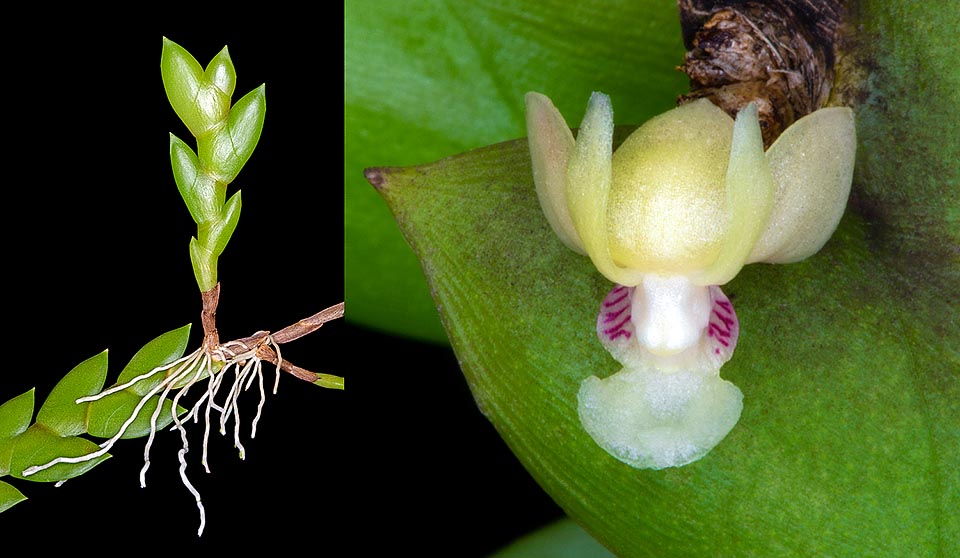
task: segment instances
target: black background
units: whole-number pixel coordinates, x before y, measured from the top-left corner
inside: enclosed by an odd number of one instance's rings
[[[277,329],[343,300],[343,249],[340,118],[341,33],[334,13],[326,23],[293,11],[276,27],[251,12],[245,24],[149,25],[123,14],[66,14],[60,27],[8,20],[16,39],[8,37],[4,99],[6,132],[5,165],[6,370],[0,385],[0,403],[36,386],[38,408],[57,381],[79,362],[110,347],[109,385],[139,347],[162,332],[194,322],[192,347],[200,343],[199,298],[186,247],[195,228],[178,194],[169,168],[168,131],[195,145],[165,99],[158,68],[163,34],[180,44],[205,64],[227,43],[238,72],[235,99],[266,81],[267,118],[257,151],[229,190],[243,189],[243,218],[218,266],[222,285],[218,322],[222,340],[241,337],[260,329]],[[268,397],[255,441],[243,430],[248,459],[240,462],[229,438],[212,438],[210,476],[199,465],[200,429],[192,431],[189,473],[208,511],[206,532],[197,539],[198,511],[178,476],[179,435],[164,431],[154,444],[147,488],[138,487],[144,439],[120,441],[110,460],[60,487],[4,477],[31,498],[0,515],[0,533],[5,541],[20,540],[39,549],[130,551],[203,548],[219,551],[263,548],[342,555],[411,553],[424,556],[481,556],[562,514],[536,485],[475,406],[451,350],[383,335],[341,321],[284,347],[284,357],[310,370],[334,372],[347,378],[345,392],[324,390],[284,375],[278,395]],[[193,12],[182,21],[217,21],[218,14]],[[249,419],[258,399],[252,393],[240,401]]]

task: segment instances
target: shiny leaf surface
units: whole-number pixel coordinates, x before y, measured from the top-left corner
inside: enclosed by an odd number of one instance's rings
[[[61,436],[75,436],[86,432],[88,407],[86,403],[76,403],[76,399],[98,393],[101,389],[106,378],[108,361],[107,352],[103,352],[82,362],[72,369],[53,389],[38,413],[37,421]]]

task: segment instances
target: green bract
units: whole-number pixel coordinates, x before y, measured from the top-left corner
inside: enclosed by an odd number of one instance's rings
[[[206,292],[217,285],[217,261],[236,227],[241,207],[241,200],[239,191],[225,203],[227,185],[234,180],[255,149],[262,130],[265,112],[265,97],[263,85],[248,93],[231,108],[230,103],[237,76],[225,46],[204,71],[194,57],[176,43],[164,38],[161,69],[165,91],[172,107],[197,140],[199,155],[171,133],[170,153],[175,181],[193,219],[198,224],[198,235],[190,241],[191,261],[200,290]]]

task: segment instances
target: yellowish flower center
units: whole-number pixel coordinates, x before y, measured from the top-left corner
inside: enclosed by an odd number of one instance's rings
[[[654,118],[629,137],[613,156],[607,227],[612,258],[620,266],[659,274],[686,275],[708,267],[718,256],[727,227],[725,188],[725,177],[730,154],[733,120],[714,106],[704,103],[689,107],[684,111],[672,111]]]

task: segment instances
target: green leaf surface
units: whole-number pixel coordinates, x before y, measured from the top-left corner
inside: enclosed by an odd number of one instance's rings
[[[205,170],[216,177],[221,182],[229,184],[235,179],[252,154],[260,138],[265,115],[265,86],[261,85],[240,99],[231,109],[223,126],[215,130],[208,136],[198,139],[198,157]]]
[[[215,287],[217,283],[217,259],[213,252],[199,243],[196,237],[192,237],[189,244],[191,264],[201,292],[205,292]]]
[[[939,312],[938,321],[955,322],[955,308],[960,300],[960,214],[960,45],[955,38],[960,25],[960,6],[956,1],[944,3],[877,0],[863,0],[855,7],[858,32],[845,53],[851,61],[838,78],[842,98],[857,105],[857,130],[860,139],[857,162],[858,189],[851,203],[874,222],[872,240],[883,244],[885,263],[905,277],[905,290],[915,281],[935,284],[948,304],[935,303],[929,310]],[[960,343],[947,347],[955,356],[960,354]]]
[[[109,453],[81,463],[61,463],[24,478],[21,473],[29,467],[45,464],[59,457],[77,457],[92,453],[99,449],[98,445],[86,439],[77,437],[62,437],[40,424],[34,424],[14,440],[13,456],[10,463],[10,474],[15,477],[37,482],[54,482],[79,476],[109,457]]]
[[[88,417],[88,430],[91,435],[106,438],[114,436],[123,424],[133,413],[142,398],[170,374],[175,373],[176,368],[160,371],[152,376],[141,380],[126,389],[106,396],[101,399],[90,402]],[[171,363],[182,357],[188,343],[191,325],[189,324],[160,335],[146,344],[134,355],[121,372],[115,385],[122,385],[161,366]],[[151,418],[158,406],[159,394],[145,403],[123,436],[123,438],[134,438],[149,434]],[[159,430],[173,421],[170,410],[172,403],[168,398],[163,403],[156,425]],[[178,415],[186,411],[178,406]]]
[[[32,418],[34,406],[34,388],[24,393],[7,401],[2,405],[0,405],[0,439],[17,435],[25,431],[30,424]]]
[[[215,256],[221,255],[237,226],[242,204],[241,192],[238,190],[226,203],[223,207],[222,215],[218,216],[217,220],[199,225],[198,235]]]
[[[228,69],[224,67],[223,50],[211,63],[211,71],[206,76],[200,64],[190,53],[174,42],[164,37],[161,59],[161,74],[167,97],[173,109],[194,136],[201,136],[225,117],[230,109],[231,94],[222,89],[231,80],[236,81],[235,73],[231,78],[232,63]]]
[[[236,84],[236,74],[234,66],[227,47],[225,46],[210,62],[204,72],[204,79],[209,83],[214,85],[229,97],[232,97]]]
[[[911,297],[903,297],[904,277],[884,263],[883,248],[868,243],[869,223],[850,213],[822,252],[798,265],[750,265],[725,287],[740,316],[741,335],[737,352],[722,372],[745,393],[743,416],[728,437],[704,459],[681,468],[654,471],[629,468],[601,450],[581,428],[575,404],[580,381],[592,374],[607,376],[619,367],[597,340],[594,328],[601,299],[612,286],[588,262],[565,247],[549,228],[536,199],[525,139],[491,146],[418,168],[384,169],[374,180],[423,265],[477,404],[540,484],[573,517],[618,556],[753,555],[757,556],[872,555],[948,556],[960,552],[955,534],[959,532],[960,448],[960,360],[950,348],[960,345],[957,322],[940,322],[942,294],[923,282],[911,283]],[[617,143],[627,132],[618,128]]]
[[[344,378],[329,374],[323,374],[321,373],[313,384],[325,388],[343,390],[344,388]]]
[[[45,401],[38,413],[36,422],[42,424],[60,436],[75,436],[87,432],[87,419],[88,403],[76,403],[76,399],[98,393],[101,389],[106,378],[108,365],[108,352],[104,351],[78,364],[58,382]]]
[[[16,441],[16,437],[26,431],[30,424],[33,415],[34,401],[34,388],[9,400],[0,406],[0,477],[10,473],[10,466]]]
[[[563,519],[530,534],[495,552],[492,558],[616,558],[595,540],[573,521],[569,519]]]
[[[157,367],[170,363],[183,356],[186,349],[192,324],[188,324],[160,335],[146,344],[134,355],[121,372],[115,385],[124,384],[136,377],[152,370]],[[156,379],[149,379],[141,381],[132,386],[134,393],[144,395],[165,376],[159,374]]]
[[[11,507],[27,499],[21,492],[11,485],[4,482],[0,482],[0,514]]]
[[[134,411],[143,397],[126,389],[90,403],[88,430],[91,435],[103,438],[109,438],[115,435],[126,421],[132,416]],[[148,435],[151,428],[151,417],[156,410],[160,395],[149,398],[137,414],[136,418],[127,429],[122,437],[124,439],[136,438]],[[156,422],[156,428],[159,431],[173,422],[170,410],[172,405],[171,399],[164,399],[162,408]],[[183,414],[186,410],[178,406],[178,415]]]
[[[363,180],[362,170],[373,165],[414,165],[524,134],[523,96],[532,89],[548,95],[568,119],[579,121],[590,91],[600,90],[611,95],[619,122],[638,123],[673,106],[676,95],[685,89],[685,77],[673,68],[682,61],[683,50],[674,0],[587,0],[573,3],[563,0],[538,1],[490,0],[475,2],[417,1],[415,9],[406,3],[383,0],[344,3],[345,247],[345,297],[350,308],[347,320],[406,336],[447,342],[418,263],[396,231],[396,225],[381,201]]]
[[[190,147],[174,135],[170,133],[170,152],[171,164],[175,181],[179,191],[194,221],[198,224],[218,219],[222,200],[218,194],[225,190],[225,186],[219,189],[215,179],[201,172],[198,158]]]

